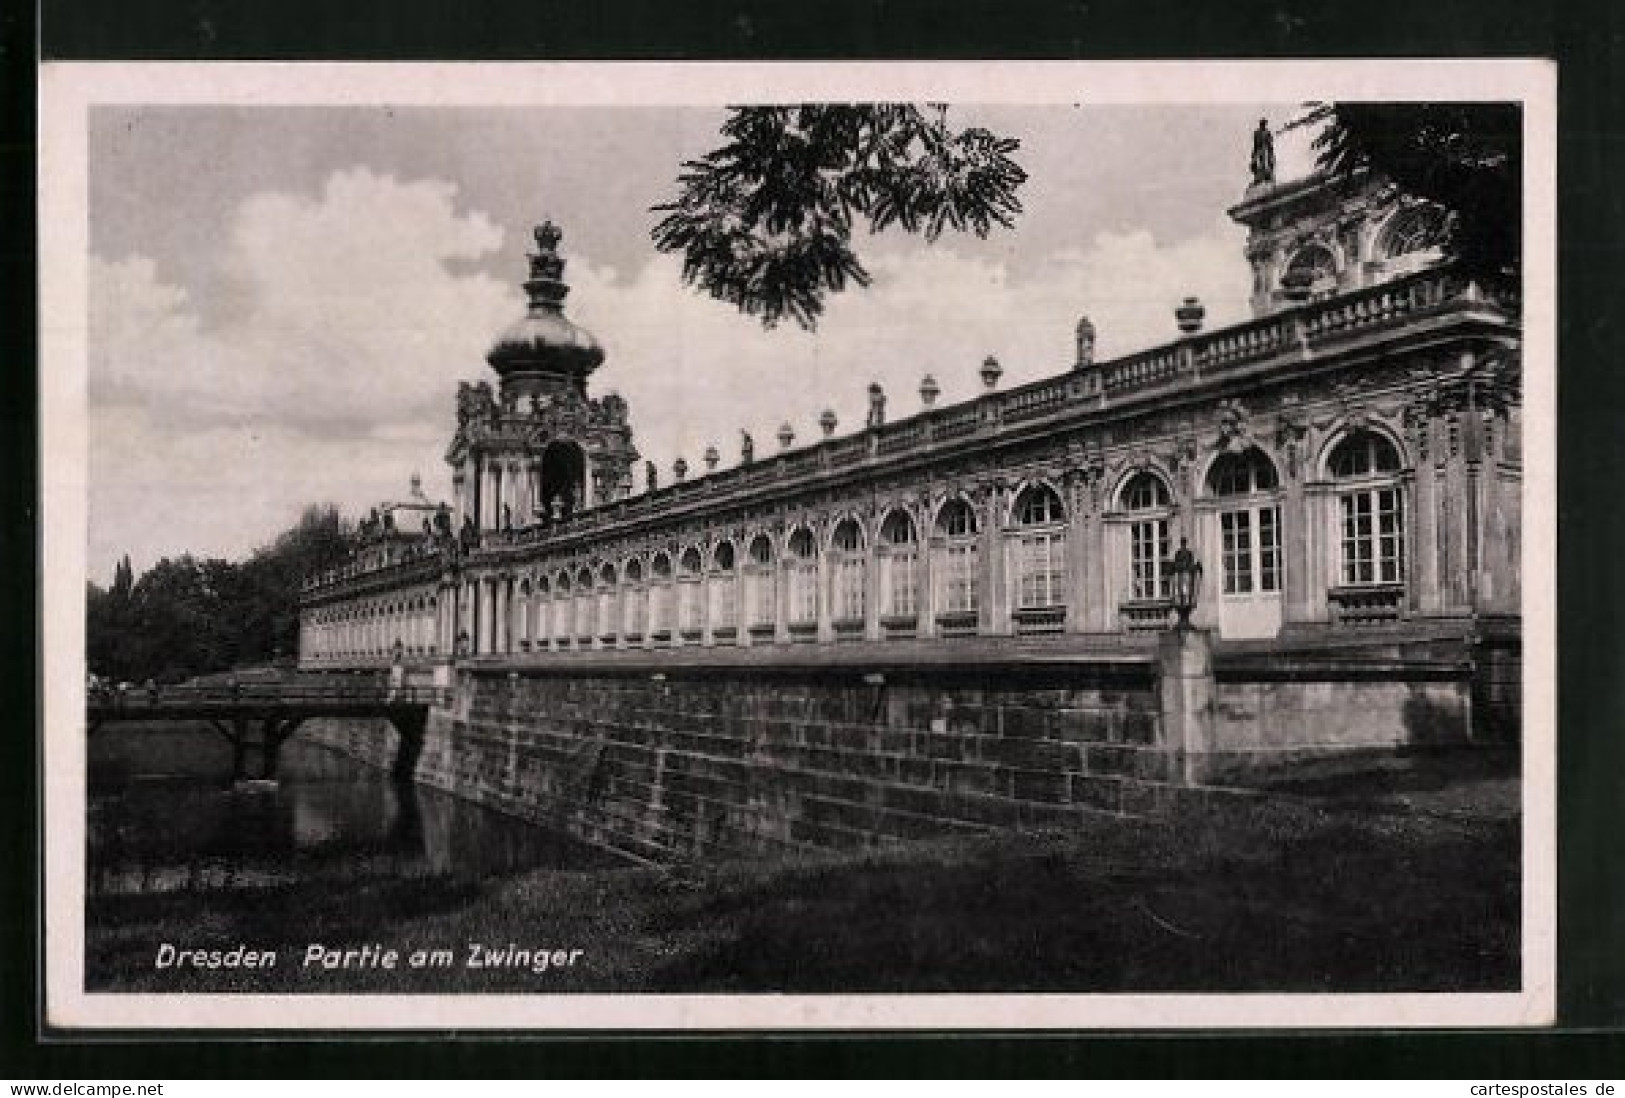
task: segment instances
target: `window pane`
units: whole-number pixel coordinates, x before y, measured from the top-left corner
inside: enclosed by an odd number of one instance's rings
[[[1278,532],[1279,508],[1267,507],[1258,510],[1259,528],[1259,590],[1269,592],[1280,590],[1280,552]]]

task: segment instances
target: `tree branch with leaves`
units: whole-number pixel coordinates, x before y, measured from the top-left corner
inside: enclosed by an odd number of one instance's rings
[[[994,226],[1011,228],[1022,209],[1017,192],[1028,176],[1011,157],[1020,143],[981,128],[951,129],[944,106],[819,104],[784,107],[733,107],[721,130],[725,145],[683,166],[677,199],[653,208],[664,215],[651,233],[659,251],[682,254],[684,281],[772,327],[788,317],[807,330],[815,328],[829,294],[872,283],[852,244],[853,225],[865,221],[872,233],[896,226],[934,243],[947,229],[986,237]]]
[[[1332,177],[1350,179],[1364,171],[1376,172],[1410,195],[1437,203],[1449,213],[1439,247],[1464,275],[1488,282],[1515,284],[1521,275],[1522,219],[1522,109],[1517,103],[1313,103],[1292,125],[1322,125],[1314,144],[1320,169]]]

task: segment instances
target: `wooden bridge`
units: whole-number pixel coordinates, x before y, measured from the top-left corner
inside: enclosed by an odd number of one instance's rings
[[[280,749],[305,721],[318,718],[387,718],[400,735],[392,773],[398,781],[411,781],[421,750],[429,708],[448,704],[450,690],[435,687],[392,686],[382,683],[329,683],[286,681],[243,682],[91,691],[87,699],[87,732],[91,735],[115,722],[195,721],[207,724],[233,747],[233,778],[275,780]],[[248,755],[256,750],[260,757],[257,775],[249,772]]]

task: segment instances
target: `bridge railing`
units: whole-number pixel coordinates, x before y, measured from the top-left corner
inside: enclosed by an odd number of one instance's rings
[[[415,685],[393,687],[384,683],[300,684],[246,682],[238,684],[183,685],[93,690],[86,699],[90,707],[119,710],[263,704],[285,706],[316,705],[444,705],[450,700],[449,688]]]

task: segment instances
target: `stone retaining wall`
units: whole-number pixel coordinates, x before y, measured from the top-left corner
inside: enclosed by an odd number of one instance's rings
[[[504,811],[566,829],[582,838],[652,860],[852,846],[994,827],[1068,826],[1096,813],[1148,814],[1171,794],[1168,754],[1158,747],[1158,717],[1149,669],[1103,672],[1106,683],[1079,685],[1080,670],[1072,668],[975,677],[938,671],[951,681],[863,682],[860,676],[697,674],[677,676],[471,672],[460,675],[457,708],[431,714],[418,780]],[[381,766],[393,759],[395,732],[379,721],[320,721],[305,734]]]
[[[1169,726],[1185,717],[1161,713],[1156,656],[1099,660],[814,666],[570,660],[569,665],[466,664],[457,672],[454,707],[431,713],[416,777],[431,786],[655,862],[814,848],[837,848],[991,828],[1072,827],[1098,814],[1152,815],[1194,790],[1245,786],[1253,773],[1301,756],[1470,743],[1487,738],[1474,698],[1485,693],[1479,659],[1460,639],[1421,645],[1219,654],[1193,736]],[[394,761],[397,733],[382,721],[320,721],[303,733],[382,767]]]

